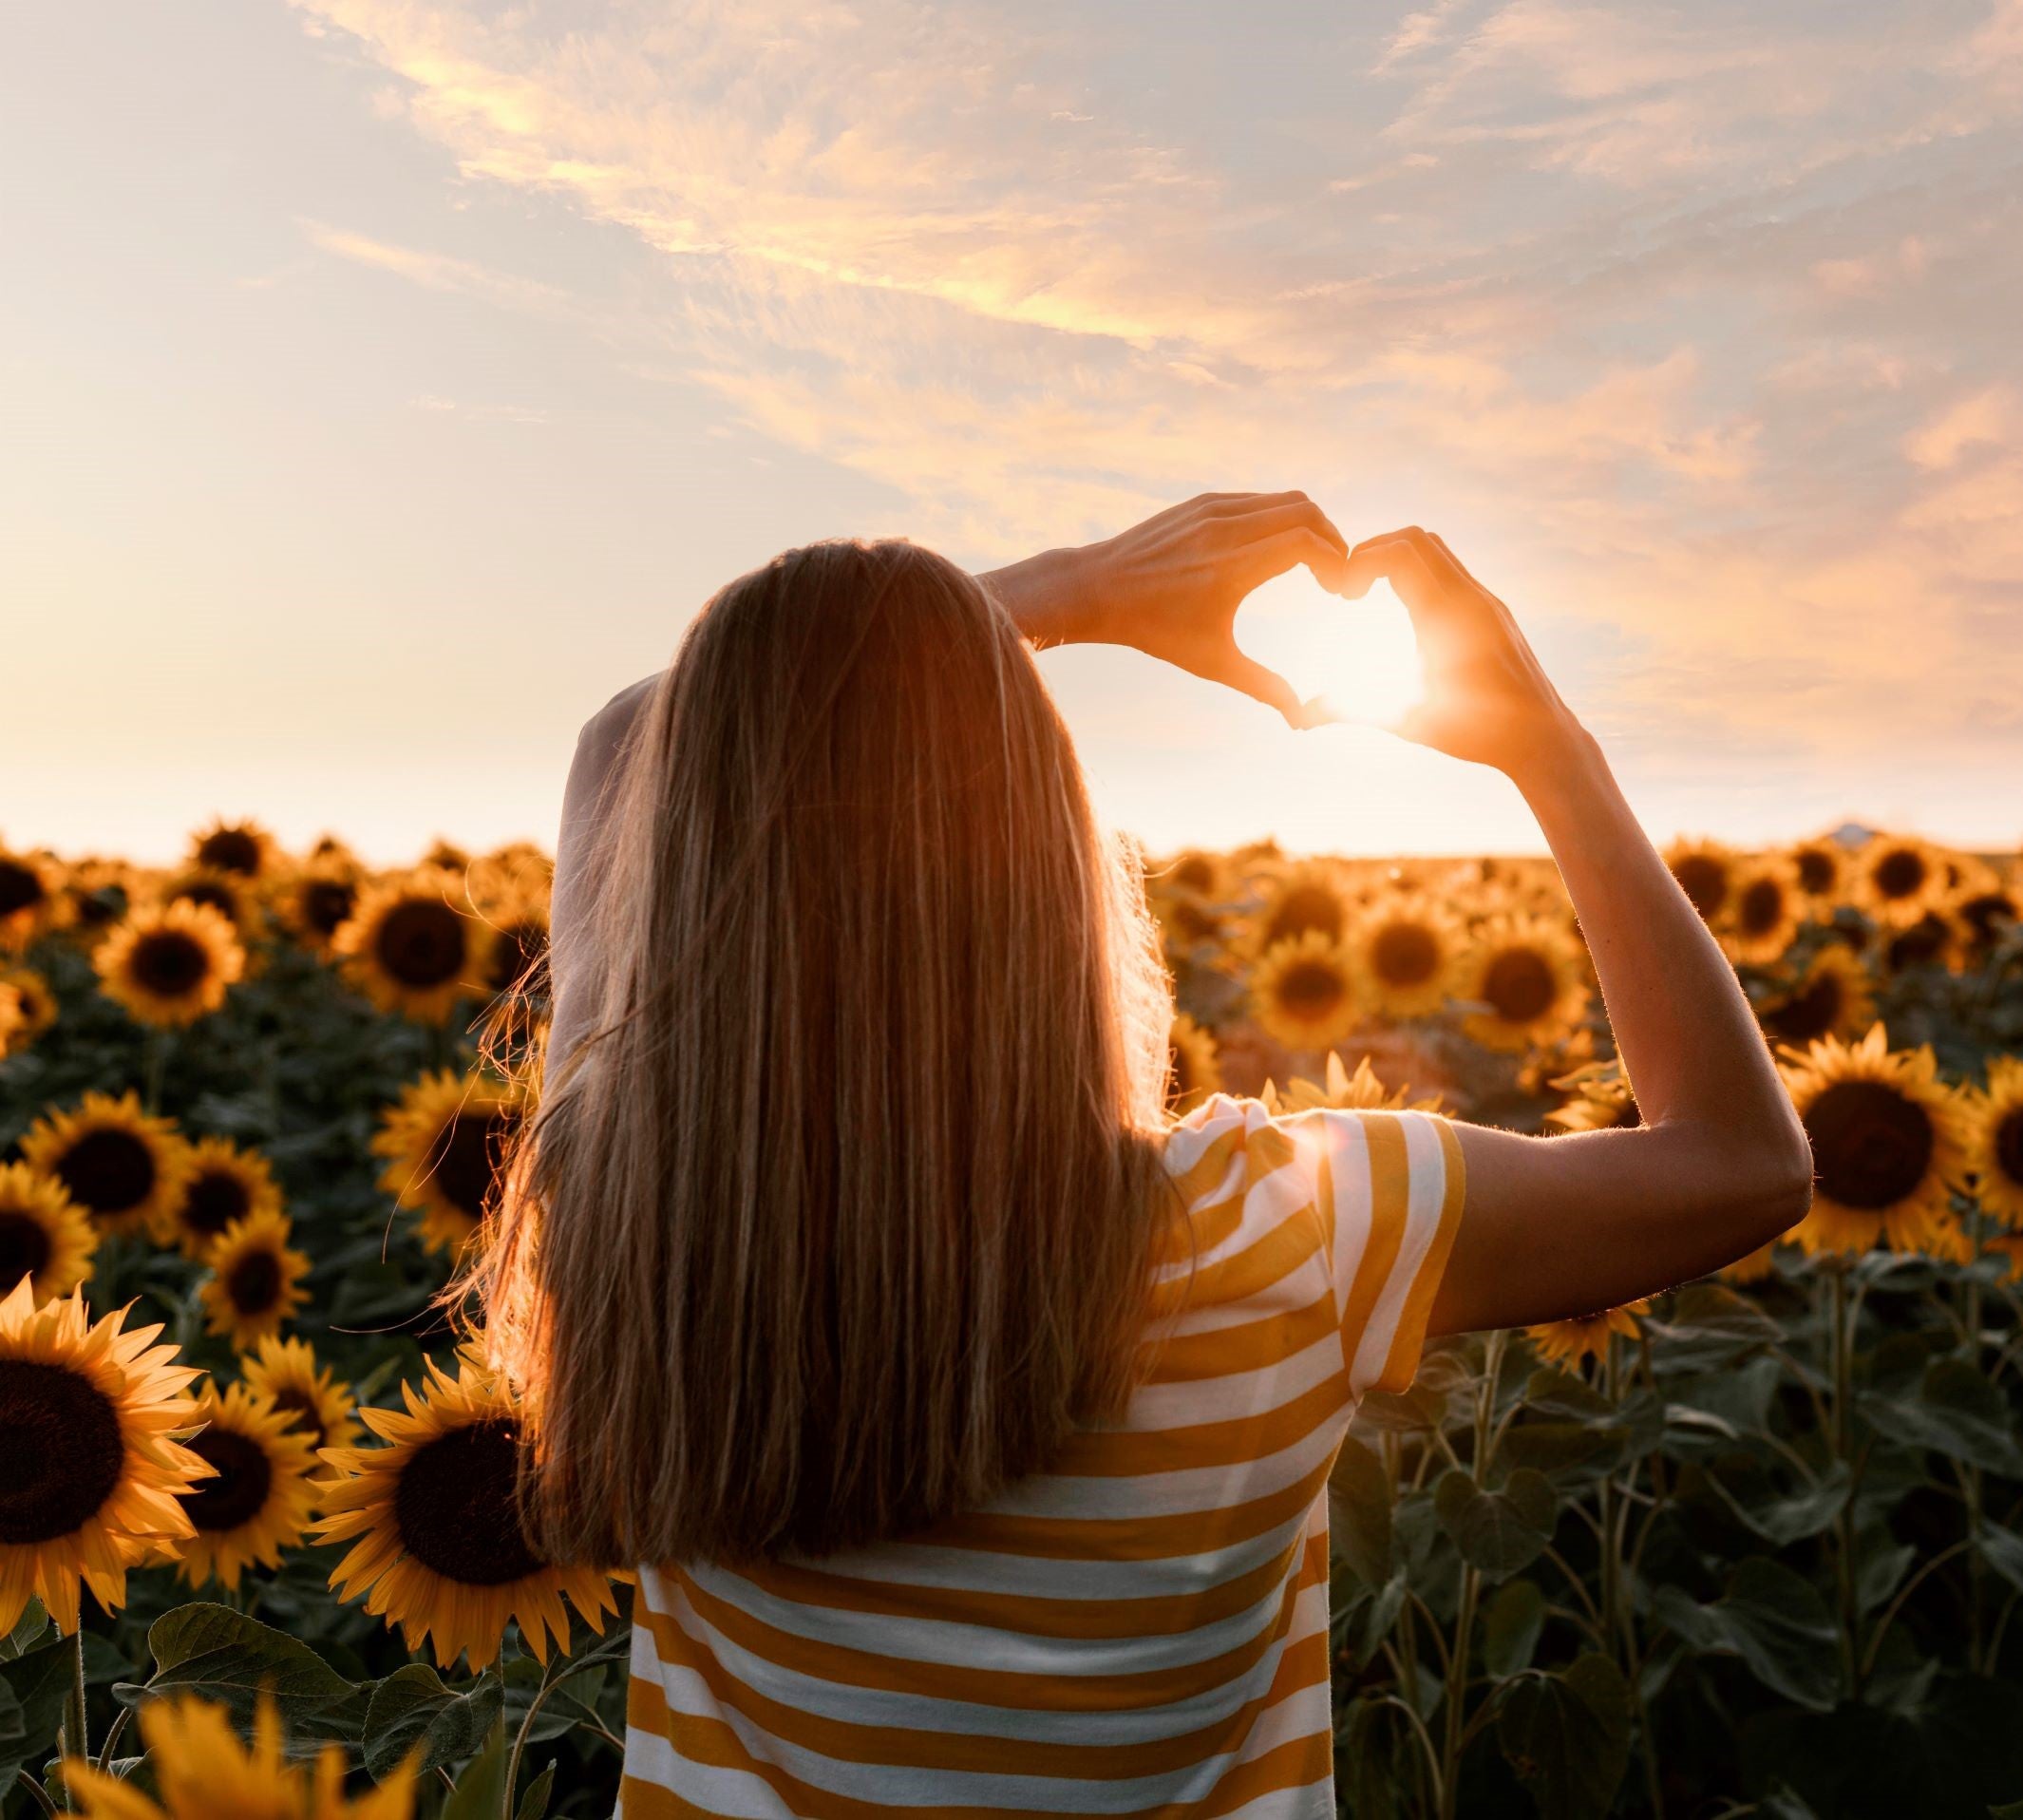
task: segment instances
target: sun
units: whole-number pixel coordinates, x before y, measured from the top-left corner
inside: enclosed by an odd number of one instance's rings
[[[1296,570],[1255,589],[1241,610],[1238,641],[1246,653],[1285,675],[1303,701],[1316,700],[1326,718],[1385,728],[1394,726],[1424,699],[1426,680],[1417,639],[1408,612],[1385,581],[1378,580],[1361,599],[1347,602],[1324,592],[1302,571]]]

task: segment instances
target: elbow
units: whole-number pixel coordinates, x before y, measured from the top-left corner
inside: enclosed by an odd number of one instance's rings
[[[1751,1162],[1746,1198],[1759,1233],[1758,1245],[1771,1242],[1801,1222],[1812,1206],[1816,1170],[1808,1138],[1794,1113],[1763,1141]]]

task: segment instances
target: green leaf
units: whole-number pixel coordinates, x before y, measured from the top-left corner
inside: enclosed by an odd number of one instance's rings
[[[468,1764],[441,1809],[438,1820],[498,1820],[504,1801],[505,1742],[502,1726],[494,1726],[481,1753]]]
[[[0,1795],[12,1789],[21,1767],[41,1752],[31,1750],[25,1713],[10,1687],[0,1680]]]
[[[113,1696],[129,1706],[179,1688],[225,1703],[241,1724],[250,1720],[262,1689],[271,1694],[286,1724],[337,1704],[350,1694],[352,1686],[305,1643],[219,1604],[199,1602],[174,1609],[156,1621],[147,1634],[157,1671],[146,1684],[116,1683]]]
[[[448,1689],[431,1666],[412,1662],[381,1681],[373,1694],[366,1716],[363,1737],[365,1765],[376,1781],[385,1781],[418,1745],[422,1751],[417,1773],[426,1775],[438,1767],[474,1754],[501,1712],[502,1688],[497,1676],[482,1676],[463,1692]]]
[[[24,1656],[0,1663],[0,1682],[19,1717],[21,1728],[20,1743],[0,1745],[0,1792],[10,1787],[21,1767],[40,1760],[53,1749],[71,1684],[70,1655],[60,1637],[52,1636]]]
[[[1554,1420],[1517,1423],[1506,1431],[1497,1455],[1521,1469],[1543,1473],[1568,1486],[1596,1482],[1617,1468],[1622,1460],[1629,1431],[1620,1424],[1596,1428],[1585,1421]]]
[[[1554,1820],[1600,1820],[1609,1811],[1628,1763],[1631,1704],[1628,1687],[1613,1661],[1597,1652],[1587,1652],[1561,1674],[1530,1674],[1510,1685],[1498,1711],[1498,1739],[1513,1771],[1534,1796],[1541,1813]]]
[[[1852,1493],[1852,1475],[1846,1461],[1832,1459],[1815,1483],[1784,1492],[1763,1463],[1753,1455],[1732,1450],[1709,1463],[1704,1479],[1740,1524],[1779,1546],[1820,1534],[1833,1523]]]
[[[1980,1551],[1988,1565],[2013,1587],[2023,1591],[2023,1537],[2004,1526],[1983,1519],[1977,1539]]]
[[[2023,1800],[1994,1805],[1989,1807],[1989,1820],[2023,1820]]]
[[[42,1637],[48,1624],[47,1612],[38,1598],[30,1597],[12,1628],[0,1642],[0,1661],[13,1660],[25,1655]]]
[[[1929,1450],[2014,1477],[2023,1477],[2023,1453],[2014,1434],[2014,1419],[2007,1399],[1977,1367],[1963,1357],[1952,1356],[1934,1359],[1927,1365],[1914,1393],[1866,1397],[1860,1406],[1862,1414],[1881,1432],[1909,1448]]]
[[[1542,1629],[1548,1606],[1543,1593],[1534,1581],[1518,1578],[1502,1585],[1484,1610],[1484,1657],[1491,1676],[1503,1680],[1530,1667]]]
[[[1691,1283],[1678,1292],[1667,1321],[1645,1317],[1644,1327],[1652,1340],[1654,1363],[1660,1374],[1710,1370],[1729,1363],[1746,1351],[1781,1340],[1784,1330],[1751,1299],[1712,1280]]]
[[[1353,1438],[1345,1440],[1329,1479],[1330,1540],[1333,1551],[1368,1586],[1381,1586],[1390,1577],[1392,1565],[1392,1488],[1384,1464],[1377,1454]]]
[[[1821,1595],[1810,1583],[1768,1557],[1751,1556],[1737,1564],[1725,1598],[1703,1607],[1677,1586],[1659,1586],[1653,1595],[1653,1611],[1660,1621],[1698,1650],[1739,1656],[1763,1684],[1799,1704],[1820,1713],[1831,1710],[1843,1691],[1838,1628]]]
[[[1864,1614],[1876,1608],[1894,1594],[1918,1552],[1916,1545],[1887,1545],[1886,1532],[1883,1541],[1860,1559],[1856,1576],[1856,1599],[1858,1610]]]
[[[528,1787],[520,1798],[516,1813],[516,1820],[543,1820],[552,1792],[556,1775],[557,1762],[552,1760]]]
[[[1465,1560],[1490,1580],[1501,1580],[1529,1564],[1550,1543],[1557,1516],[1557,1499],[1550,1482],[1540,1472],[1524,1467],[1512,1472],[1503,1488],[1493,1490],[1478,1488],[1465,1469],[1451,1467],[1435,1486],[1434,1498],[1438,1519]]]
[[[1756,1806],[1755,1812],[1760,1820],[1820,1820],[1815,1810],[1801,1798],[1787,1783],[1780,1779]]]

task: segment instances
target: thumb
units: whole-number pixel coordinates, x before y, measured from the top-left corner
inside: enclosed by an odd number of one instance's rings
[[[1291,727],[1297,729],[1309,724],[1309,711],[1288,681],[1276,673],[1238,652],[1232,652],[1221,667],[1219,678],[1229,686],[1278,711]]]

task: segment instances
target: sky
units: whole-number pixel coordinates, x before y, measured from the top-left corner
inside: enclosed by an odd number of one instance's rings
[[[976,569],[1106,536],[1198,491],[1303,488],[1354,539],[1413,521],[1433,527],[1515,611],[1653,832],[1768,843],[1853,818],[1969,845],[2015,847],[2023,824],[2023,0],[1578,6],[1544,0],[1316,7],[1308,0],[663,1],[191,0],[171,9],[72,0],[18,13],[0,74],[0,592],[9,689],[0,725],[0,840],[166,860],[213,814],[253,814],[297,844],[329,827],[388,864],[430,841],[551,840],[576,730],[614,691],[669,661],[685,622],[722,582],[816,537],[906,535]],[[1295,851],[1535,850],[1539,836],[1508,783],[1359,727],[1294,732],[1268,710],[1127,651],[1081,647],[1042,655],[1106,818],[1159,848],[1274,834]],[[1238,621],[1261,642],[1356,609],[1295,579]]]

